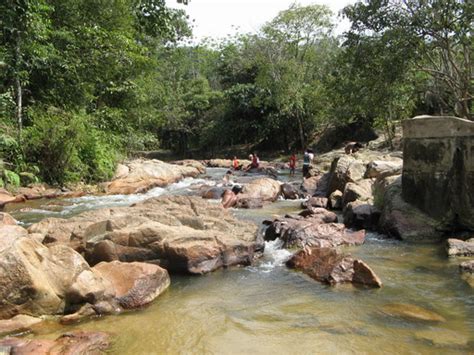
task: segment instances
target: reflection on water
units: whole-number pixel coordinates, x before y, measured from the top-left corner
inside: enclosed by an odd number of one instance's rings
[[[264,257],[256,266],[223,270],[201,277],[173,276],[170,289],[146,309],[117,316],[112,316],[66,328],[71,329],[105,330],[117,334],[112,351],[117,354],[210,353],[227,354],[255,353],[259,354],[280,353],[310,354],[317,353],[463,353],[474,350],[472,346],[474,327],[474,303],[470,289],[460,281],[456,266],[447,264],[431,246],[412,247],[402,244],[370,239],[367,244],[351,251],[355,256],[363,258],[373,267],[384,282],[383,289],[354,288],[351,284],[332,287],[320,284],[297,272],[289,270],[282,264],[287,254],[270,244]],[[444,324],[427,324],[392,318],[381,312],[381,308],[388,303],[409,303],[433,310],[448,320]],[[426,269],[416,269],[422,264]],[[53,333],[58,335],[64,328]]]
[[[273,354],[290,353],[294,354],[339,353],[461,354],[474,351],[474,299],[472,289],[460,277],[456,262],[451,262],[446,258],[441,246],[425,245],[412,245],[371,234],[364,245],[344,249],[354,256],[365,260],[382,279],[384,286],[380,289],[370,289],[345,285],[333,287],[317,283],[300,273],[288,269],[283,265],[290,253],[281,249],[278,241],[268,243],[263,257],[255,266],[222,270],[203,276],[172,276],[171,288],[145,309],[116,316],[110,316],[67,327],[48,327],[35,336],[54,337],[68,330],[76,329],[108,331],[116,335],[111,352],[115,354],[177,354],[181,353],[230,354]],[[382,312],[382,306],[393,303],[412,304],[434,311],[446,319],[443,323],[433,324],[394,318]],[[233,212],[240,218],[249,219],[258,223],[276,214],[292,213],[299,209],[300,201],[280,201],[258,210],[239,210]],[[91,198],[73,201],[85,205]]]

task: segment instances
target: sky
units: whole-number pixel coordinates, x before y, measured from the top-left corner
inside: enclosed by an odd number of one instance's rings
[[[281,11],[287,9],[295,0],[190,0],[189,5],[184,5],[178,4],[176,0],[165,0],[169,7],[185,9],[191,20],[193,25],[193,33],[195,40],[199,41],[206,37],[221,38],[240,32],[256,32],[263,24],[272,19]],[[355,2],[355,0],[299,0],[298,3],[302,5],[319,4],[329,6],[336,14],[345,6]],[[341,33],[349,28],[349,21],[338,18],[336,21],[337,24],[336,33]]]

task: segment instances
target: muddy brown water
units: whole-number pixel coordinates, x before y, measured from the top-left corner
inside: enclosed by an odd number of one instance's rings
[[[114,336],[110,354],[311,354],[319,353],[344,354],[360,353],[377,354],[461,354],[474,352],[474,291],[458,272],[459,261],[452,261],[447,258],[442,246],[434,245],[415,245],[388,239],[376,234],[369,234],[365,245],[343,249],[369,263],[385,284],[380,290],[343,285],[332,287],[315,282],[304,275],[286,268],[284,262],[290,253],[279,248],[278,242],[267,243],[264,256],[253,266],[220,270],[204,276],[186,276],[172,275],[170,288],[149,306],[139,310],[118,315],[92,319],[72,326],[63,326],[53,323],[28,337],[53,338],[69,330],[93,330],[111,332]],[[383,307],[393,303],[416,305],[435,312],[445,318],[445,322],[433,323],[418,321],[386,314]],[[274,215],[299,211],[300,201],[279,201],[258,210],[234,210],[236,217],[260,223]],[[63,212],[64,217],[95,207],[121,204],[119,199],[111,201],[90,198],[70,200],[69,212]],[[13,214],[27,223],[49,215],[61,216],[61,207],[51,214],[39,202],[33,211],[12,210]],[[172,193],[190,193],[193,180],[166,190]],[[128,196],[122,203],[143,197]]]

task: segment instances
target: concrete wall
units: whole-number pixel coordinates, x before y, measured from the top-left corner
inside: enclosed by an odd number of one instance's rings
[[[419,116],[412,119],[403,121],[403,140],[404,164],[402,178],[402,193],[404,200],[416,206],[429,215],[442,223],[448,230],[454,226],[474,230],[474,122],[454,117]]]

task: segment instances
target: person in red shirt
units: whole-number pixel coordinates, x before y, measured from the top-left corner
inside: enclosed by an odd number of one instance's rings
[[[235,170],[240,170],[241,166],[240,167],[239,162],[236,156],[235,155],[232,163],[234,171]]]
[[[294,176],[295,175],[296,163],[296,159],[297,159],[295,154],[293,153],[290,158],[289,164],[290,170],[290,176]]]

